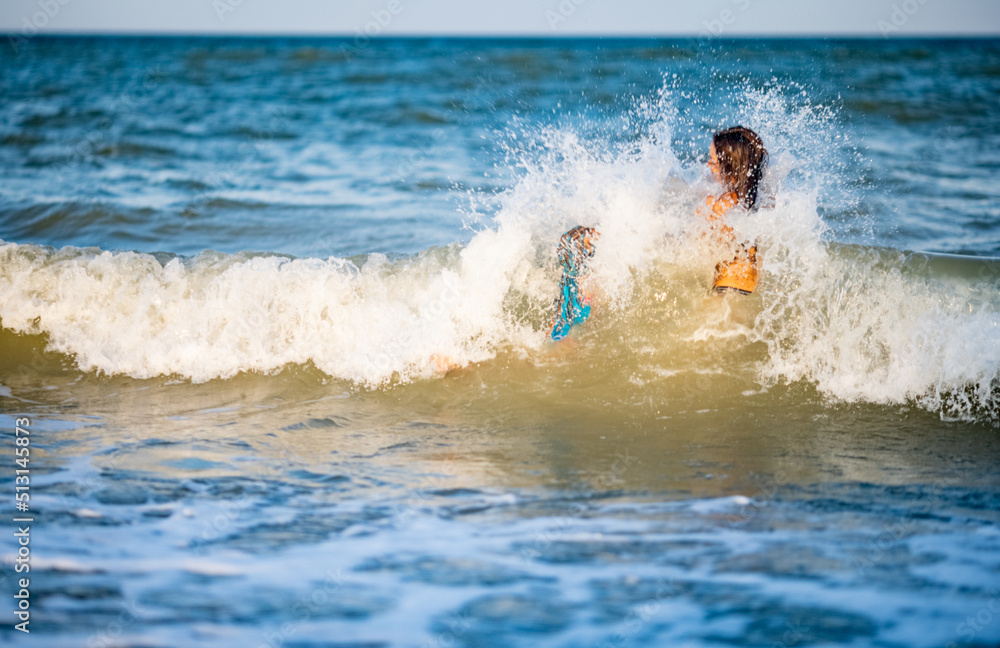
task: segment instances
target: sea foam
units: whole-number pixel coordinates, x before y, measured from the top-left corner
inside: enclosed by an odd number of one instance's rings
[[[700,161],[682,162],[674,151],[673,135],[684,124],[664,95],[635,109],[635,123],[644,122],[641,138],[623,141],[554,126],[510,137],[509,158],[522,172],[468,243],[430,249],[411,257],[297,258],[267,254],[205,252],[189,258],[76,248],[55,249],[9,242],[0,244],[0,317],[3,327],[18,333],[46,333],[50,349],[72,356],[81,370],[146,378],[171,375],[199,382],[248,372],[273,373],[289,365],[313,364],[328,376],[372,387],[435,377],[442,366],[469,366],[511,349],[530,357],[544,357],[559,273],[554,253],[560,234],[575,225],[595,226],[601,233],[591,271],[603,307],[588,325],[613,356],[628,358],[640,313],[662,309],[655,331],[644,331],[635,345],[666,349],[667,362],[629,378],[635,384],[683,371],[717,373],[720,361],[700,359],[691,344],[725,343],[726,354],[763,344],[767,356],[748,365],[724,363],[732,371],[749,370],[759,387],[805,380],[834,400],[884,403],[916,402],[945,416],[996,418],[1000,359],[1000,265],[982,260],[976,273],[921,271],[918,257],[901,251],[834,244],[819,211],[830,178],[810,168],[832,166],[795,138],[810,118],[813,141],[831,128],[826,112],[788,107],[769,92],[749,97],[739,115],[764,135],[772,157],[760,210],[734,212],[728,219],[739,241],[755,241],[764,264],[760,289],[740,307],[747,314],[741,322],[731,317],[732,298],[712,297],[708,288],[715,262],[733,252],[707,239],[693,214],[713,188]],[[670,300],[697,304],[694,308],[665,310]]]

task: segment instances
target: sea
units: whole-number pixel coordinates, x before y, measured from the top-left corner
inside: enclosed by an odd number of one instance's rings
[[[37,36],[0,41],[0,644],[19,647],[450,648],[796,647],[983,648],[1000,644],[1000,39],[229,38]],[[760,285],[750,296],[712,292],[714,265],[727,254],[699,225],[698,208],[718,190],[706,168],[712,133],[735,124],[757,131],[769,152],[758,209],[729,215],[735,239],[756,244],[761,261]],[[549,339],[560,274],[556,252],[560,234],[580,224],[600,231],[591,267],[594,313],[563,342]]]

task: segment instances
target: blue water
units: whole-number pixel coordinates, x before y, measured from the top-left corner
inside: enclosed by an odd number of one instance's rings
[[[794,646],[995,646],[1000,635],[1000,40],[388,39],[366,45],[335,39],[33,38],[18,51],[0,47],[0,438],[12,497],[16,418],[31,420],[31,636],[15,630],[15,522],[0,522],[0,637],[16,646]],[[712,131],[738,123],[755,128],[770,152],[762,209],[730,223],[762,252],[762,283],[752,297],[716,297],[708,288],[717,253],[692,231],[693,212],[713,190],[704,166]],[[554,249],[561,233],[580,223],[601,231],[593,264],[602,296],[591,319],[559,346],[547,341],[559,275]]]
[[[389,40],[355,51],[349,41],[168,39],[38,39],[16,56],[4,48],[2,130],[4,182],[0,215],[5,240],[187,254],[209,249],[231,252],[252,249],[304,256],[350,255],[373,252],[410,253],[470,237],[461,228],[468,191],[489,195],[511,186],[517,170],[502,163],[512,134],[544,124],[600,131],[607,141],[628,141],[641,135],[641,125],[627,119],[633,103],[667,88],[680,117],[675,127],[675,151],[684,158],[703,156],[709,131],[738,119],[736,87],[773,87],[789,107],[824,106],[835,112],[815,146],[827,149],[841,185],[823,197],[838,238],[908,249],[983,255],[1000,255],[995,174],[1000,157],[996,115],[998,43],[994,40],[952,41],[617,41]]]

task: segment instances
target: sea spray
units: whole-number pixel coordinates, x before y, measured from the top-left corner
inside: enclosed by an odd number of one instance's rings
[[[635,131],[629,135],[555,125],[513,132],[506,144],[508,164],[521,170],[516,182],[496,198],[497,210],[468,243],[432,248],[411,257],[293,258],[271,254],[205,252],[192,258],[4,243],[0,247],[0,321],[11,332],[46,334],[50,349],[73,357],[80,370],[145,378],[170,375],[199,382],[310,364],[333,378],[372,388],[435,378],[442,364],[465,368],[503,355],[527,358],[544,374],[555,353],[569,374],[594,373],[608,397],[635,401],[640,391],[672,400],[688,376],[700,385],[708,375],[732,380],[689,393],[694,408],[733,397],[726,389],[755,394],[781,383],[805,383],[833,401],[918,405],[946,416],[997,420],[997,383],[1000,372],[1000,296],[995,279],[913,270],[913,257],[898,251],[836,245],[821,212],[844,197],[829,198],[843,168],[820,143],[837,135],[829,106],[812,106],[800,90],[783,93],[773,85],[732,100],[733,115],[762,134],[771,157],[759,211],[734,211],[727,219],[738,239],[757,243],[763,270],[759,290],[750,297],[717,297],[708,288],[715,263],[729,252],[707,240],[694,214],[713,187],[698,155],[685,154],[676,133],[699,133],[703,145],[711,134],[697,128],[707,115],[674,107],[669,86],[619,121]],[[583,344],[566,354],[546,341],[558,282],[555,247],[561,233],[576,225],[595,226],[602,235],[591,265],[601,301],[594,317],[575,334]]]

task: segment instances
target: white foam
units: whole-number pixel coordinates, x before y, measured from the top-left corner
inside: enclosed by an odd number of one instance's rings
[[[770,247],[780,253],[767,259],[770,281],[765,287],[765,310],[755,321],[754,337],[768,345],[769,359],[762,372],[766,380],[810,380],[825,393],[840,400],[885,403],[917,402],[931,410],[965,418],[982,411],[994,417],[997,413],[996,391],[1000,375],[1000,292],[995,284],[938,276],[922,276],[907,271],[902,253],[872,249],[829,248],[815,241],[791,240]]]
[[[54,349],[75,355],[82,369],[147,377],[174,373],[198,381],[229,377],[240,371],[272,372],[288,364],[312,362],[331,375],[361,382],[379,383],[397,372],[406,375],[419,369],[433,353],[444,353],[468,362],[490,344],[485,339],[478,348],[462,345],[470,336],[495,337],[504,285],[473,264],[462,275],[426,260],[394,265],[375,255],[359,268],[344,260],[293,260],[277,257],[242,258],[205,254],[185,263],[175,259],[162,266],[146,254],[76,252],[46,255],[9,246],[4,246],[5,276],[18,281],[3,281],[3,325],[18,330],[31,330],[35,318],[51,336]],[[470,246],[463,254],[475,254],[477,247]]]
[[[692,501],[689,506],[691,511],[701,514],[708,514],[730,512],[735,509],[748,506],[752,503],[749,497],[741,495],[735,495],[713,499]]]
[[[524,173],[500,198],[492,222],[463,247],[455,245],[396,260],[373,254],[363,259],[305,259],[206,252],[192,259],[161,261],[145,254],[0,243],[0,313],[5,329],[48,333],[52,349],[73,355],[81,369],[144,378],[170,374],[195,381],[231,377],[240,372],[272,373],[290,364],[311,363],[330,376],[372,386],[433,376],[436,356],[460,365],[487,360],[505,348],[529,355],[545,346],[559,273],[554,253],[560,234],[575,225],[595,225],[601,234],[592,264],[593,280],[624,327],[644,294],[664,308],[669,297],[703,290],[720,252],[700,235],[694,212],[709,190],[700,162],[682,167],[671,149],[673,112],[666,97],[638,108],[653,116],[644,138],[620,146],[558,128],[533,134],[534,143],[511,151]],[[1000,378],[1000,296],[996,283],[907,275],[902,261],[876,252],[831,248],[818,206],[825,181],[807,169],[828,164],[805,157],[825,137],[821,114],[786,104],[774,92],[747,95],[739,119],[762,134],[772,154],[763,208],[753,213],[733,212],[727,219],[739,240],[756,241],[763,265],[760,289],[738,309],[759,309],[741,321],[726,300],[693,297],[688,312],[677,306],[676,326],[637,341],[643,349],[672,344],[687,365],[658,366],[634,379],[702,372],[719,366],[719,357],[699,364],[689,347],[764,345],[768,354],[756,371],[764,387],[779,381],[809,381],[837,400],[889,403],[915,402],[947,416],[996,415],[996,386]],[[664,285],[644,292],[634,288],[654,280]],[[692,288],[680,277],[685,273],[701,282]]]

